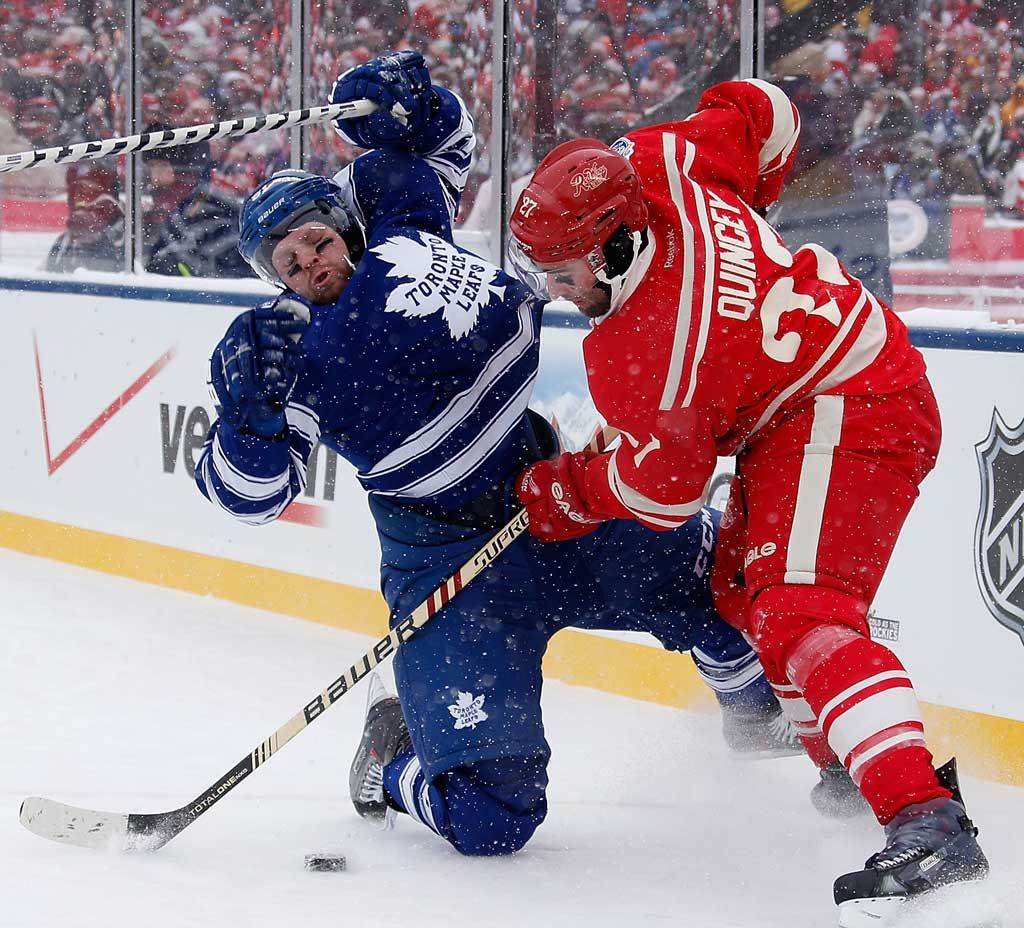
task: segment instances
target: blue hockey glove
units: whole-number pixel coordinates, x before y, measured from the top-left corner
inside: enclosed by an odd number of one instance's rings
[[[299,374],[302,355],[296,345],[310,318],[308,306],[293,297],[283,296],[238,316],[232,323],[211,356],[210,383],[220,418],[244,433],[270,439],[284,438],[287,433],[285,406]]]
[[[331,93],[331,103],[340,103],[358,99],[368,99],[378,103],[379,109],[368,116],[334,121],[340,132],[367,148],[385,147],[412,141],[425,127],[430,117],[433,94],[427,67],[421,53],[407,50],[379,57],[345,72],[337,78]]]

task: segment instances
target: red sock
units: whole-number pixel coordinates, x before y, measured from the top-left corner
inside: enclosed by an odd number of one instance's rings
[[[790,679],[812,710],[831,749],[841,759],[882,824],[887,822],[905,805],[951,796],[939,783],[932,765],[932,757],[925,744],[920,709],[908,675],[897,657],[885,647],[842,625],[821,625],[804,635],[790,652],[786,665]]]

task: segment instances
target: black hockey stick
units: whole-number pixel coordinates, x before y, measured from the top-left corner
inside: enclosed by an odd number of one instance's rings
[[[151,814],[102,812],[74,807],[49,799],[34,797],[23,800],[19,819],[24,827],[43,838],[84,847],[130,851],[153,851],[162,847],[237,786],[296,735],[310,724],[427,623],[434,614],[499,556],[528,526],[526,510],[520,510],[507,524],[407,617],[294,716],[191,802],[173,811]]]

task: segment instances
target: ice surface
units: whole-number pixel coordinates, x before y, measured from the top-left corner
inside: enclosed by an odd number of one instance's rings
[[[832,928],[831,879],[878,849],[880,830],[870,822],[839,824],[819,818],[805,797],[816,776],[802,757],[754,764],[732,761],[720,741],[716,720],[551,682],[544,701],[552,758],[549,818],[525,851],[512,859],[465,859],[403,816],[392,832],[377,832],[355,817],[346,797],[347,766],[360,729],[365,693],[352,693],[158,853],[136,856],[57,845],[34,836],[18,825],[19,803],[30,794],[112,812],[159,812],[179,807],[215,780],[363,652],[370,640],[312,624],[0,551],[0,655],[0,928],[190,928],[231,924],[312,928],[449,928],[453,925],[613,928],[658,925],[698,928]],[[963,908],[1000,914],[1004,928],[1023,927],[1024,799],[1020,790],[965,778],[964,790],[995,868],[994,878],[964,901],[953,900],[906,918],[905,928],[963,928]],[[302,868],[305,853],[344,853],[349,869],[342,873],[309,873]]]

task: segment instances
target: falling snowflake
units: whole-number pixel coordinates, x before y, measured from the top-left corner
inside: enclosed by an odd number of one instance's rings
[[[421,232],[407,235],[395,235],[370,250],[373,255],[392,266],[387,277],[409,279],[409,283],[396,285],[388,295],[385,307],[386,312],[400,312],[408,317],[423,318],[441,311],[453,339],[457,340],[469,334],[476,325],[480,311],[494,297],[504,299],[505,286],[494,286],[500,272],[497,267],[471,254],[460,251],[444,240],[430,234]]]

